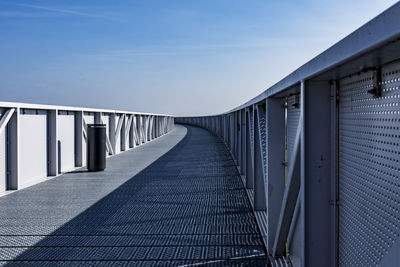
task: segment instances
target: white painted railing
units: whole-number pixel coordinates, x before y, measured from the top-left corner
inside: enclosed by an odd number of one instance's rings
[[[0,194],[26,187],[60,174],[86,165],[86,124],[99,123],[105,124],[107,128],[107,137],[106,144],[108,156],[115,155],[150,141],[172,130],[174,122],[172,117],[168,115],[130,112],[117,110],[95,109],[76,107],[57,106],[4,102],[0,102]]]

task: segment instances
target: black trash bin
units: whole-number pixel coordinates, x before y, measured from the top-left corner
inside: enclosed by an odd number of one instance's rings
[[[88,124],[87,127],[87,167],[88,171],[103,171],[106,167],[106,125],[102,124]]]

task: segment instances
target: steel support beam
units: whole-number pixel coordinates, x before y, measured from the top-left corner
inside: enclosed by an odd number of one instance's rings
[[[16,108],[15,112],[13,113],[8,122],[7,127],[7,171],[6,186],[6,190],[18,190],[19,166],[19,124],[20,108]]]
[[[299,126],[298,126],[292,155],[290,155],[290,163],[288,171],[288,180],[287,184],[285,188],[282,202],[279,214],[276,230],[274,243],[272,251],[274,257],[280,256],[284,256],[286,251],[285,245],[287,240],[290,227],[299,193],[300,187],[300,148],[301,140],[300,140],[302,129],[302,118],[300,118]]]
[[[75,111],[74,114],[74,149],[75,167],[82,167],[83,163],[82,147],[83,135],[83,112],[81,111]]]
[[[57,119],[58,111],[56,110],[50,110],[48,111],[47,112],[47,176],[56,176],[58,173],[58,167],[57,169],[58,163],[58,155],[57,150],[58,152],[57,139]]]
[[[263,164],[262,142],[261,137],[262,139],[262,132],[261,134],[262,129],[260,125],[261,121],[260,120],[260,112],[263,112],[261,108],[257,105],[254,105],[253,111],[254,113],[254,120],[253,118],[254,124],[254,155],[253,160],[254,158],[254,210],[259,211],[264,211],[267,209],[266,202],[265,179],[265,172]]]
[[[301,138],[301,182],[302,186],[301,195],[301,219],[304,223],[304,256],[302,260],[302,265],[307,267],[320,266],[334,266],[335,260],[332,255],[334,240],[332,240],[332,227],[335,227],[335,222],[331,212],[334,207],[331,206],[332,180],[331,163],[332,148],[331,141],[331,88],[328,81],[314,82],[303,82],[301,84],[301,104],[303,123]]]
[[[245,175],[246,173],[246,145],[247,141],[246,128],[247,130],[246,121],[246,113],[245,109],[243,109],[240,111],[241,121],[241,161],[241,166],[240,171],[241,175]]]
[[[108,136],[109,134],[109,139],[110,141],[113,154],[117,153],[116,152],[116,137],[115,133],[116,125],[116,115],[115,113],[111,113],[109,117],[109,131]]]
[[[285,119],[284,98],[270,98],[272,97],[266,99],[266,106],[267,152],[267,192],[268,232],[269,230],[268,241],[268,251],[272,254],[275,235],[272,233],[275,233],[277,228],[281,205],[285,187],[285,167],[283,163],[285,160]]]
[[[254,188],[254,184],[253,159],[253,150],[251,140],[252,136],[251,138],[252,133],[250,127],[251,122],[252,110],[246,109],[246,114],[247,112],[246,119],[246,170],[246,188],[248,189],[252,189]]]
[[[6,128],[8,123],[12,116],[15,111],[15,108],[10,108],[12,109],[8,109],[1,118],[0,123],[0,133]]]

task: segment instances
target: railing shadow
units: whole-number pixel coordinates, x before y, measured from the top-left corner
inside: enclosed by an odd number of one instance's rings
[[[159,258],[160,253],[167,253],[165,246],[177,247],[196,244],[196,239],[202,239],[191,232],[191,228],[196,231],[196,225],[206,226],[208,222],[208,217],[213,218],[219,214],[232,214],[233,217],[248,213],[242,207],[236,208],[234,204],[218,208],[218,203],[214,203],[214,210],[207,208],[198,211],[198,206],[192,199],[197,197],[200,199],[205,193],[203,188],[188,185],[184,187],[191,190],[179,191],[173,188],[182,180],[176,179],[184,168],[188,168],[187,164],[170,164],[188,151],[193,133],[193,128],[188,126],[186,134],[183,139],[167,152],[147,167],[68,222],[62,225],[13,259],[13,261],[39,260],[44,261],[60,260],[64,261],[91,260],[111,261],[116,259],[127,260],[135,254],[135,259],[149,259],[153,257],[148,253],[154,253],[154,258]],[[238,250],[242,250],[245,257],[253,254],[248,252],[249,246],[237,246]],[[202,240],[199,244],[203,246],[207,246],[207,240]],[[250,237],[250,240],[260,238],[255,235]],[[165,179],[169,179],[169,183],[165,184]],[[255,255],[255,260],[259,259],[259,255]],[[260,242],[253,241],[258,246]],[[146,251],[140,248],[146,246]],[[241,190],[239,187],[232,190]]]

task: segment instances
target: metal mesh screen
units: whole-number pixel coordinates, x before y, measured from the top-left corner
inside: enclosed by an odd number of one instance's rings
[[[400,104],[400,64],[393,64],[382,69],[382,97],[376,98],[367,91],[373,88],[374,80],[373,71],[367,72],[340,80],[339,125],[339,247],[339,266],[377,266],[388,254],[393,243],[399,238],[400,230],[400,201],[399,197],[400,189]]]

